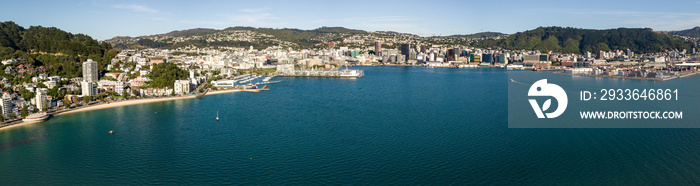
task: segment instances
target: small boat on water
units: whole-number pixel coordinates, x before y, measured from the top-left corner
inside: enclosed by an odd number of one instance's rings
[[[216,121],[219,121],[218,113],[218,109],[217,112]]]
[[[50,115],[45,112],[41,112],[39,113],[35,113],[28,116],[23,119],[24,122],[41,121],[48,119]]]

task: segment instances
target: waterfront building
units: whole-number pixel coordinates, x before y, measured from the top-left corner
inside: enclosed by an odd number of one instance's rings
[[[190,80],[176,80],[174,84],[174,90],[175,94],[179,94],[181,95],[189,93],[191,91],[190,88]]]
[[[411,59],[410,56],[410,45],[405,43],[403,44],[401,44],[401,53],[404,57],[404,59]]]
[[[453,49],[448,49],[447,54],[447,61],[453,61],[457,60],[455,58],[455,50]]]
[[[125,86],[125,83],[121,81],[117,81],[114,88],[114,91],[118,94],[123,96],[122,94],[124,90]]]
[[[48,108],[47,102],[47,98],[46,94],[48,90],[47,88],[40,88],[42,89],[37,89],[35,99],[35,104],[37,108],[41,111],[45,111],[44,107],[45,108]]]
[[[496,63],[505,64],[503,65],[508,64],[508,60],[506,54],[502,53],[498,54],[497,55],[496,59],[497,57]]]
[[[525,63],[538,63],[540,59],[539,56],[540,55],[524,55],[523,58],[524,58],[523,61]]]
[[[415,60],[417,59],[417,55],[415,51],[410,51],[408,56],[407,60]]]
[[[233,88],[236,82],[236,80],[224,79],[220,79],[222,80],[213,81],[211,82],[212,86],[219,88]]]
[[[81,82],[81,87],[82,95],[85,96],[94,96],[96,94],[96,90],[93,82],[88,82],[85,81]]]
[[[98,75],[97,62],[96,62],[91,59],[89,59],[85,62],[83,62],[83,81],[90,82],[97,82],[99,78],[98,79]]]
[[[289,73],[293,73],[294,71],[294,64],[279,64],[281,65],[277,65],[277,72],[280,73],[285,74]]]
[[[378,41],[376,41],[375,44],[375,55],[377,56],[381,56],[381,43]]]
[[[4,117],[6,121],[11,115],[13,109],[12,108],[12,97],[8,92],[4,92],[2,96],[2,105],[0,105],[2,110],[3,117]]]
[[[492,63],[493,61],[493,54],[487,53],[483,53],[485,54],[482,54],[481,62],[488,63]]]

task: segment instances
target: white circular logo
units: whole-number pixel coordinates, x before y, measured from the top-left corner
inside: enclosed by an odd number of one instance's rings
[[[552,112],[548,113],[544,113],[551,105],[551,99],[546,100],[540,108],[540,106],[535,99],[528,99],[530,103],[538,118],[555,118],[559,116],[564,112],[566,108],[568,103],[568,99],[566,94],[564,90],[559,86],[555,84],[551,84],[547,83],[547,79],[541,79],[533,84],[530,88],[528,92],[528,96],[547,96],[552,97],[557,100],[558,105],[556,109]]]

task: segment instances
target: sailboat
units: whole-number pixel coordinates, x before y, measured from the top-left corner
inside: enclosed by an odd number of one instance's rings
[[[219,121],[218,113],[218,109],[217,112],[216,120]]]

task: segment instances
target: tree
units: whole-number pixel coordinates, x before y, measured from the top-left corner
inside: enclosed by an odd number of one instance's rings
[[[63,103],[64,108],[68,108],[69,107],[71,103],[70,98],[69,100],[66,96],[65,98],[64,96]]]
[[[148,81],[148,85],[155,88],[161,88],[174,85],[175,80],[188,78],[188,72],[179,68],[176,64],[170,63],[162,63],[154,66],[152,72],[147,76],[153,80],[149,82]]]
[[[24,105],[23,106],[20,112],[20,113],[22,117],[26,117],[28,114],[28,109],[26,104]]]
[[[124,88],[122,92],[121,91],[121,96],[122,94],[123,98],[127,99],[129,95],[127,93],[126,89]]]
[[[10,118],[14,120],[15,119],[17,118],[14,112],[12,112],[10,116]]]
[[[137,90],[139,89],[132,89],[132,94],[139,97],[141,96],[139,91]]]
[[[89,104],[92,100],[92,96],[86,96],[82,98],[84,99],[83,100],[85,104]]]
[[[5,120],[4,115],[2,114],[0,114],[0,122],[4,122]]]

